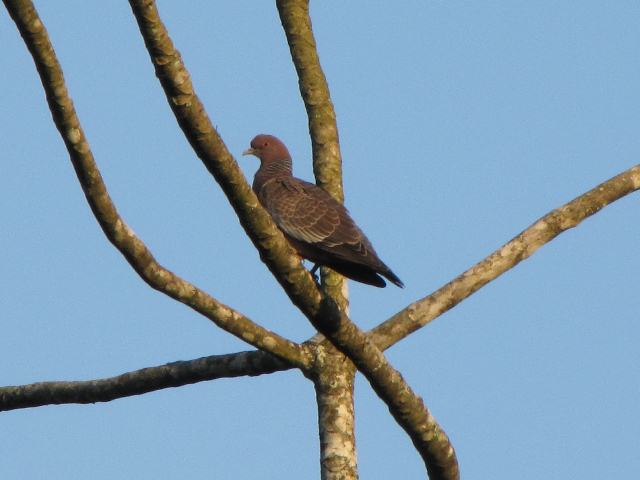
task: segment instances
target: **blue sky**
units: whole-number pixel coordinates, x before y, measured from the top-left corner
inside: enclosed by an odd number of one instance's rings
[[[639,2],[515,1],[313,2],[312,15],[321,60],[330,85],[340,131],[347,205],[380,254],[406,284],[405,290],[350,284],[352,318],[368,329],[476,263],[545,213],[640,161]],[[638,449],[640,380],[638,272],[640,267],[638,195],[630,195],[570,231],[448,313],[388,351],[388,357],[425,400],[456,446],[463,479],[634,478],[640,474]],[[2,330],[0,337],[0,385],[101,378],[148,366],[249,348],[191,311],[148,288],[106,240],[86,204],[63,145],[51,121],[35,69],[7,13],[0,14],[0,40],[3,46],[1,130],[0,235]],[[314,334],[263,266],[217,186],[190,149],[164,99],[126,2],[36,2],[65,71],[69,88],[99,166],[120,213],[164,265],[265,326],[299,342]],[[159,478],[318,478],[317,430],[313,386],[294,371],[262,377],[215,381],[94,405],[49,406],[0,414],[0,477],[4,479]],[[289,145],[297,176],[312,179],[306,116],[277,14],[271,2],[162,2],[159,9],[192,75],[196,89],[231,151],[238,156],[257,132],[274,133]],[[357,444],[361,478],[422,478],[424,469],[410,442],[361,377],[356,386]],[[258,162],[239,157],[247,176],[252,177]]]

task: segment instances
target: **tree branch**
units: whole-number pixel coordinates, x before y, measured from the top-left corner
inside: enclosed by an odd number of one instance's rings
[[[392,367],[381,351],[366,333],[361,330],[344,315],[333,325],[328,325],[325,319],[341,315],[337,312],[324,311],[320,321],[312,320],[316,328],[322,333],[344,354],[350,359],[369,382],[376,394],[384,401],[393,417],[409,436],[424,462],[431,480],[459,480],[459,470],[455,451],[446,434],[429,411],[422,400],[411,388],[399,372]],[[323,304],[327,310],[333,308],[329,303]]]
[[[190,76],[163,23],[153,0],[130,0],[130,4],[156,73],[178,123],[195,152],[223,190],[247,234],[258,250],[262,259],[295,305],[304,312],[312,312],[318,309],[321,295],[312,276],[302,265],[299,258],[269,215],[261,206],[239,167],[213,126],[203,106],[195,92]]]
[[[386,402],[396,419],[409,434],[421,454],[434,478],[457,478],[457,461],[447,438],[426,409],[422,401],[387,362],[384,356],[342,312],[331,308],[338,305],[327,297],[323,299],[311,277],[298,263],[291,262],[291,249],[266,212],[262,210],[238,167],[210,122],[201,103],[195,94],[187,71],[171,41],[152,0],[129,0],[160,81],[177,120],[194,149],[221,186],[262,257],[292,300],[313,323],[344,353],[348,354],[369,380],[380,397]],[[405,406],[410,404],[414,408],[421,408],[420,412],[407,413]],[[332,326],[337,324],[343,327],[336,332]],[[308,14],[306,7],[302,13]],[[396,399],[391,396],[401,394]],[[263,221],[256,221],[259,216]]]
[[[210,380],[243,376],[256,376],[291,369],[292,365],[262,351],[250,351],[224,355],[209,356],[188,361],[173,362],[165,365],[146,368],[130,372],[117,376],[103,379],[86,381],[63,381],[41,382],[28,385],[0,387],[0,411],[4,411],[48,405],[69,404],[84,404],[109,401],[159,390]]]
[[[347,312],[347,299],[342,287],[345,280],[339,275],[332,272],[323,277],[326,292],[336,303],[342,312],[333,311],[329,301],[323,301],[321,315],[308,316],[316,328],[324,334],[343,354],[347,355],[368,380],[376,393],[387,405],[394,418],[409,435],[422,458],[432,479],[454,479],[459,477],[456,455],[449,440],[425,406],[421,398],[414,393],[399,373],[392,367],[379,349],[343,312]],[[277,6],[299,80],[300,91],[308,114],[310,135],[312,139],[314,168],[317,183],[339,200],[343,201],[341,161],[335,112],[330,97],[328,85],[320,64],[312,29],[308,0],[276,0]]]
[[[255,347],[269,352],[301,368],[305,367],[310,361],[308,353],[304,348],[256,324],[238,312],[225,305],[160,265],[146,246],[125,223],[118,213],[108,193],[85,136],[66,88],[62,71],[44,26],[31,2],[27,0],[4,0],[5,5],[18,28],[33,58],[45,91],[54,122],[63,139],[82,188],[93,213],[110,242],[119,250],[142,279],[153,288],[185,304],[211,320],[220,327]]]
[[[306,108],[309,121],[309,129],[313,151],[314,172],[318,185],[330,193],[337,199],[342,202],[344,198],[342,183],[342,166],[335,110],[331,101],[328,83],[321,67],[311,24],[308,0],[277,0],[276,3],[291,55],[298,76],[300,92]]]
[[[565,231],[575,227],[584,220],[611,203],[635,191],[640,189],[640,165],[636,165],[628,170],[602,183],[591,190],[547,214],[483,260],[430,295],[411,304],[371,331],[370,336],[380,348],[385,349],[417,330],[455,306],[488,283],[530,256],[543,246]]]
[[[341,276],[333,272],[323,276],[325,291],[340,308],[341,312],[334,312],[329,301],[323,301],[321,315],[308,316],[314,326],[326,336],[343,354],[347,355],[368,380],[376,393],[387,405],[394,418],[409,435],[422,458],[432,479],[455,479],[459,477],[458,466],[454,450],[447,437],[428,410],[419,396],[415,394],[399,373],[389,363],[382,353],[346,315],[348,303]],[[310,134],[312,139],[314,167],[317,183],[339,200],[343,201],[341,162],[335,113],[330,97],[328,85],[320,64],[312,29],[308,0],[276,0],[277,6],[299,80],[300,91],[308,114]]]
[[[316,183],[331,194],[335,198],[343,204],[344,196],[342,180],[342,164],[335,110],[331,101],[328,83],[321,67],[311,24],[308,0],[277,0],[276,4],[299,81],[300,92],[307,112],[313,157],[313,167]],[[342,276],[329,269],[322,268],[322,279],[325,290],[344,310],[348,312],[348,299],[347,282]]]
[[[321,480],[354,480],[358,478],[356,451],[354,404],[354,388],[355,368],[353,364],[329,342],[323,342],[315,345],[316,351],[315,357],[318,364],[309,375],[314,383],[318,408],[318,419],[320,442],[320,456]]]

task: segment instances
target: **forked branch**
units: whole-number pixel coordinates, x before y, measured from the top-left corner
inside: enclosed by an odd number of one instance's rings
[[[269,267],[292,300],[318,329],[327,336],[336,347],[351,358],[389,408],[394,417],[413,440],[433,479],[458,479],[457,460],[448,439],[426,408],[421,398],[415,394],[397,371],[393,369],[379,349],[346,317],[344,298],[338,297],[338,301],[323,298],[308,274],[303,275],[287,261],[291,258],[288,244],[279,251],[282,242],[286,242],[266,213],[261,209],[238,167],[217,134],[195,92],[186,68],[173,44],[152,0],[129,0],[158,77],[177,120],[198,155],[222,187],[246,230]],[[303,53],[295,45],[291,46],[298,72],[313,73],[312,78],[324,80],[313,84],[313,94],[307,93],[301,77],[301,90],[306,104],[312,101],[323,102],[322,109],[331,109],[328,88],[319,64],[308,16],[308,2],[304,0],[286,0],[278,3],[282,21],[288,36],[307,44]],[[335,130],[335,114],[326,116],[317,123],[312,119],[309,124]],[[341,182],[339,170],[328,173],[334,184]],[[331,134],[328,141],[337,153],[337,129],[331,144]],[[307,112],[314,112],[317,106],[307,105]],[[339,163],[339,154],[327,166]],[[343,307],[337,310],[330,307],[332,303]],[[265,217],[263,222],[256,222],[256,216]],[[266,236],[271,242],[259,241]]]
[[[344,309],[334,309],[330,306],[340,304],[322,296],[306,271],[302,275],[291,263],[290,248],[267,214],[259,205],[235,162],[218,136],[194,90],[189,74],[172,42],[152,0],[129,0],[159,79],[178,122],[200,158],[221,186],[243,225],[269,267],[292,300],[322,333],[326,335],[337,348],[351,358],[389,408],[394,417],[413,440],[433,479],[458,479],[457,460],[448,439],[426,408],[421,398],[415,394],[397,371],[393,369],[379,349],[348,319]],[[289,0],[278,3],[285,28],[298,29],[297,33],[312,39],[307,1]],[[297,57],[297,71],[321,71],[316,55],[306,53]],[[319,91],[326,90],[318,98],[330,101],[325,81],[313,86]],[[287,8],[293,9],[293,14],[304,19],[287,21]],[[312,97],[305,94],[301,86],[306,103]],[[307,105],[307,110],[312,112],[315,107]],[[335,114],[331,125],[335,127]],[[310,46],[315,52],[315,42]],[[337,133],[334,144],[337,149]],[[272,241],[260,241],[266,238]]]
[[[306,368],[310,361],[308,353],[304,348],[258,325],[240,313],[225,305],[159,264],[146,246],[127,225],[118,213],[109,195],[86,139],[65,84],[62,70],[45,28],[30,0],[4,0],[5,5],[17,26],[33,58],[45,91],[54,122],[63,139],[82,188],[93,213],[110,242],[119,250],[142,279],[153,288],[185,304],[211,320],[220,327],[259,349],[269,352],[301,368]]]

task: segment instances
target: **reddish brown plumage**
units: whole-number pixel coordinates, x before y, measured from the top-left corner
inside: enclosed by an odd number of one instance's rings
[[[251,147],[243,153],[257,156],[262,161],[254,179],[253,188],[263,206],[270,214],[287,239],[301,256],[317,264],[326,266],[351,279],[379,287],[387,286],[380,274],[401,288],[405,285],[379,258],[369,240],[357,226],[344,206],[338,202],[320,187],[292,176],[291,157],[285,145],[276,137],[269,135],[258,135],[251,142]]]

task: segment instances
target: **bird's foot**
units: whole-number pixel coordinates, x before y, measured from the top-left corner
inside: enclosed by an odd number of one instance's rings
[[[319,288],[321,284],[320,281],[320,276],[317,272],[320,266],[320,265],[316,263],[312,268],[310,271],[311,274],[315,281],[318,286]]]

